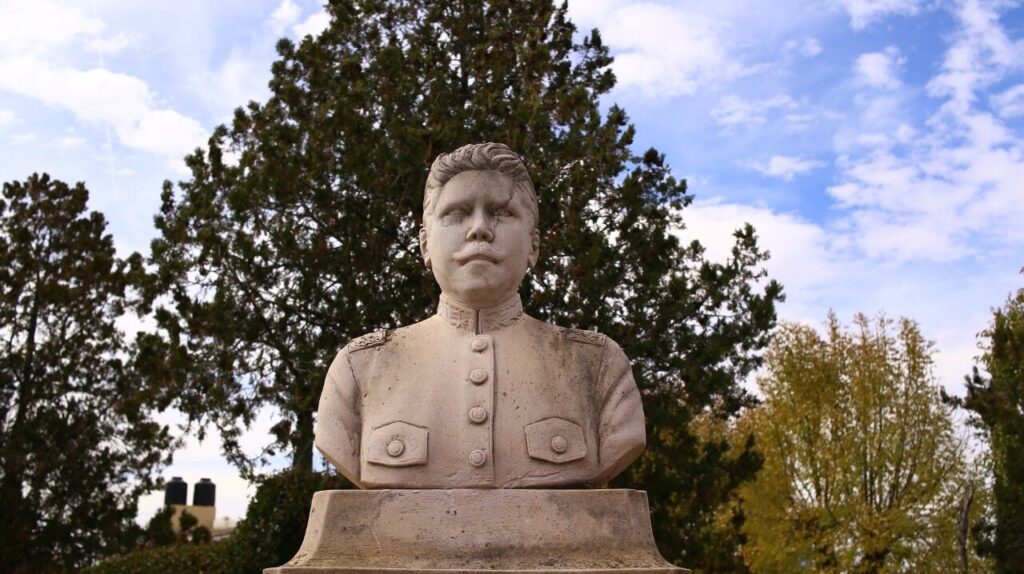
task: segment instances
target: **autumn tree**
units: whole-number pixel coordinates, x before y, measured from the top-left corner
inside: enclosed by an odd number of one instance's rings
[[[873,322],[858,314],[851,329],[845,329],[831,313],[824,335],[805,325],[785,324],[777,332],[767,354],[765,374],[758,379],[765,403],[751,412],[742,425],[755,436],[765,463],[756,480],[741,488],[749,541],[743,551],[754,572],[959,572],[956,544],[957,509],[968,477],[963,456],[963,442],[955,432],[949,409],[942,401],[932,369],[932,344],[923,338],[915,322],[905,319],[896,322],[880,317]]]
[[[349,0],[329,3],[331,24],[319,37],[279,43],[268,102],[237,109],[232,125],[217,127],[206,148],[188,156],[191,177],[177,186],[166,183],[151,260],[157,271],[150,288],[171,301],[155,312],[161,331],[146,342],[155,377],[181,391],[180,408],[202,424],[215,423],[233,460],[245,469],[255,462],[238,449],[237,436],[262,407],[280,415],[266,452],[289,452],[296,468],[311,468],[315,410],[329,361],[348,340],[375,329],[410,324],[432,314],[438,292],[418,253],[417,237],[426,172],[435,156],[471,142],[499,141],[524,155],[540,197],[542,258],[520,290],[530,314],[562,325],[601,330],[620,343],[633,361],[634,374],[644,394],[649,436],[647,454],[616,483],[649,490],[658,540],[664,554],[695,566],[702,562],[710,510],[757,469],[756,458],[725,459],[723,445],[700,442],[688,427],[696,412],[729,418],[751,400],[738,384],[759,362],[782,290],[761,268],[766,258],[749,226],[737,231],[732,255],[724,262],[708,262],[699,243],[681,244],[676,236],[691,198],[658,151],[632,152],[634,130],[622,108],[600,104],[614,84],[610,56],[597,31],[578,34],[565,9],[546,0],[510,1]]]
[[[149,419],[150,394],[140,387],[125,360],[129,348],[115,322],[126,310],[128,274],[142,265],[138,254],[126,261],[118,258],[102,214],[87,211],[88,192],[81,182],[73,187],[44,175],[33,175],[24,182],[4,183],[0,205],[0,465],[0,572],[72,572],[99,557],[120,550],[130,543],[139,495],[154,486],[153,476],[170,452],[167,429]]]
[[[982,333],[984,353],[981,357],[981,363],[987,373],[987,377],[975,367],[972,377],[967,378],[967,394],[963,400],[957,402],[977,415],[974,422],[982,429],[990,444],[993,474],[994,524],[979,523],[977,530],[982,536],[983,551],[994,559],[996,571],[1002,574],[1024,572],[1024,288],[1007,300],[1004,306],[994,310],[993,323]]]

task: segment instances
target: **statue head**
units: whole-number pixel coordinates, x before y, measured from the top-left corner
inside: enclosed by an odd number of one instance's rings
[[[539,213],[537,197],[528,173],[520,157],[503,144],[485,143],[464,146],[450,153],[438,156],[432,166],[425,186],[423,224],[419,234],[421,254],[445,294],[470,307],[481,309],[494,306],[511,297],[517,290],[527,270],[536,263],[539,252]]]

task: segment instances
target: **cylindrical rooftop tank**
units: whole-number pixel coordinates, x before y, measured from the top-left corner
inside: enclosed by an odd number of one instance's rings
[[[208,478],[202,478],[199,482],[194,485],[193,502],[193,506],[215,506],[216,488],[215,484]]]
[[[181,505],[187,505],[187,493],[188,485],[181,477],[175,476],[170,481],[165,484],[165,494],[164,505],[170,505],[174,504]]]

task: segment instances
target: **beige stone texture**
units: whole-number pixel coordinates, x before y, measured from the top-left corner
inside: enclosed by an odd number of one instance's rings
[[[436,316],[415,325],[358,339],[341,351],[330,368],[320,403],[316,443],[327,459],[362,488],[492,488],[594,485],[608,480],[636,458],[644,447],[645,433],[641,401],[626,358],[619,346],[600,333],[555,327],[525,315],[517,295],[494,309],[474,310],[443,296]]]
[[[368,491],[328,491],[316,493],[303,546],[292,561],[267,573],[470,572],[686,572],[662,560],[654,544],[645,493],[628,490],[545,490],[541,489],[601,486],[635,460],[645,446],[645,429],[641,400],[627,357],[614,341],[600,333],[550,325],[525,315],[518,293],[520,282],[539,257],[538,201],[521,158],[501,144],[479,144],[437,157],[427,181],[420,244],[423,258],[442,290],[436,315],[414,325],[367,334],[348,343],[333,359],[320,400],[315,435],[316,447],[354,484]]]
[[[384,572],[457,573],[499,572],[564,573],[687,573],[662,559],[654,545],[646,494],[635,490],[452,489],[448,490],[407,490],[323,491],[315,494],[305,540],[295,557],[284,566],[264,570],[265,574],[327,574]]]
[[[443,291],[436,316],[414,325],[367,334],[350,342],[336,357],[329,370],[319,404],[315,445],[339,471],[361,488],[495,488],[597,486],[615,476],[642,452],[646,440],[641,400],[626,356],[616,343],[600,333],[552,326],[525,315],[517,291],[528,268],[536,263],[540,250],[536,194],[522,161],[504,145],[486,144],[465,147],[437,158],[428,177],[420,242],[424,260]]]
[[[183,512],[187,512],[197,519],[198,526],[204,527],[212,533],[215,519],[215,506],[200,506],[172,504],[173,513],[170,519],[172,528],[177,533],[180,529],[180,517]]]

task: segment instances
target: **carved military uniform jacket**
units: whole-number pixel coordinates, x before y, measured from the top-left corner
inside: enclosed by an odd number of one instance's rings
[[[315,446],[347,477],[362,488],[485,488],[587,485],[605,482],[632,462],[644,448],[645,434],[641,401],[626,355],[614,341],[596,332],[560,328],[524,315],[518,296],[493,309],[478,311],[464,307],[442,294],[437,315],[409,327],[373,333],[355,339],[339,352],[328,372],[318,411]]]

